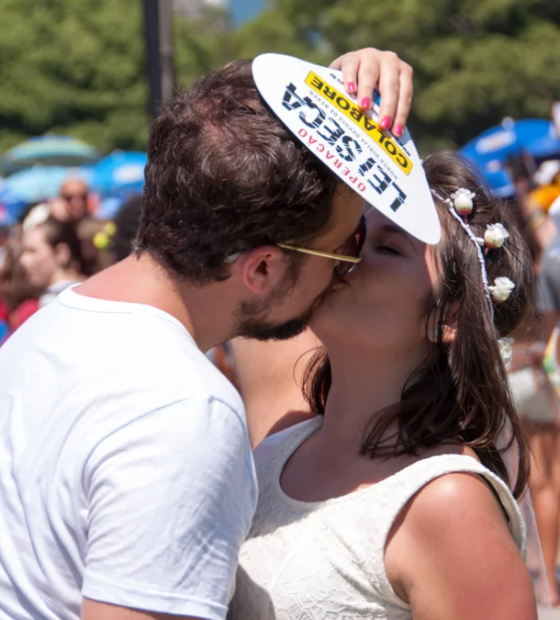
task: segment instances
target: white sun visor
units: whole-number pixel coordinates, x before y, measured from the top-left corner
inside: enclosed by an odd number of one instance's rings
[[[279,54],[263,54],[253,60],[252,73],[258,90],[272,110],[291,132],[344,182],[384,215],[413,236],[428,244],[435,244],[440,240],[441,230],[438,216],[419,156],[408,131],[399,139],[377,125],[379,106],[374,101],[371,110],[364,114],[356,105],[356,96],[346,93],[340,71],[312,64],[293,57]]]

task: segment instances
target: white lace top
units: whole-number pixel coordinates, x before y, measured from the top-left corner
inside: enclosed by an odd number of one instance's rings
[[[259,486],[259,501],[249,537],[242,547],[235,594],[230,606],[228,620],[408,620],[412,618],[409,605],[397,596],[389,583],[384,564],[385,543],[393,522],[406,503],[428,482],[444,474],[454,472],[472,472],[483,476],[495,491],[508,515],[511,533],[521,552],[525,555],[525,529],[518,506],[506,485],[497,477],[471,456],[443,455],[426,458],[371,486],[341,497],[319,502],[301,502],[288,497],[281,489],[280,476],[285,463],[298,446],[322,424],[322,416],[297,425],[265,440],[255,453]]]

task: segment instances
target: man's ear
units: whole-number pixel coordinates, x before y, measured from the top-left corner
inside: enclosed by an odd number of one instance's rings
[[[239,270],[242,280],[246,287],[253,293],[260,296],[269,293],[277,287],[285,278],[287,265],[287,258],[284,252],[278,246],[263,246],[244,253],[237,259],[235,268]]]

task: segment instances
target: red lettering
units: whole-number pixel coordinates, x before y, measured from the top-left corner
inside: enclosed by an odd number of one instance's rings
[[[366,186],[365,184],[360,182],[358,185],[358,189],[362,192],[364,192],[366,190]]]
[[[325,149],[325,146],[323,144],[319,144],[316,148],[319,153],[323,153]]]
[[[314,138],[310,135],[309,136],[309,144],[312,145],[316,143],[317,143],[318,140]]]
[[[329,152],[331,151],[327,151],[326,158],[327,160],[332,159],[336,156],[335,155],[331,153]]]
[[[355,177],[349,176],[349,180],[353,183],[355,184],[357,182],[358,178],[356,175]]]
[[[346,167],[344,167],[343,171],[342,169],[342,174],[345,174],[343,175],[348,176],[350,172],[350,170]]]
[[[339,159],[336,159],[334,162],[334,166],[338,169],[340,169],[341,168],[343,164],[342,163]]]
[[[307,130],[306,130],[303,128],[302,128],[298,131],[298,135],[303,138],[305,138],[308,134]]]

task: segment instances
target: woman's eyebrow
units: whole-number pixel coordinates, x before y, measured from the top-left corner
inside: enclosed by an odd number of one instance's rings
[[[399,227],[395,225],[390,224],[386,224],[381,227],[381,231],[385,233],[393,234],[397,234],[403,238],[410,246],[414,253],[417,253],[417,248],[412,238],[403,230]]]

